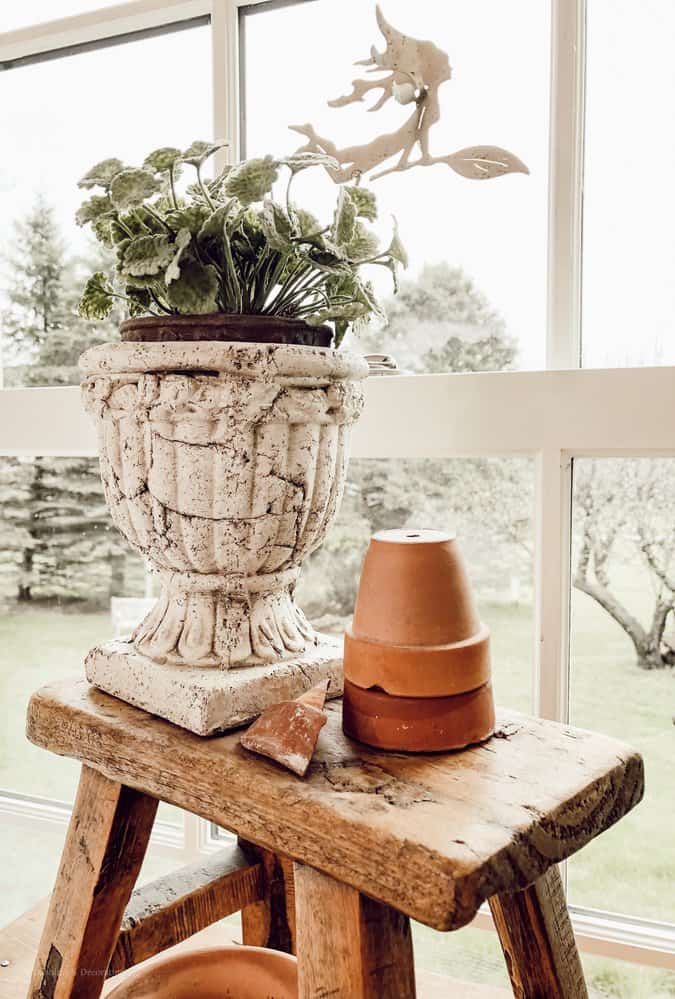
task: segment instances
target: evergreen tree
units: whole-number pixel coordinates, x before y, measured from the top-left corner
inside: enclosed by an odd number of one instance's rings
[[[0,564],[3,593],[10,591],[20,600],[46,597],[108,600],[109,594],[122,592],[128,550],[121,536],[112,528],[103,496],[97,460],[86,458],[37,458],[30,461],[0,460],[0,540],[6,552]],[[83,282],[81,273],[92,268],[105,271],[110,266],[96,247],[93,261],[69,257],[51,206],[39,195],[26,217],[15,223],[14,238],[6,259],[8,278],[5,294],[7,305],[1,318],[13,368],[5,369],[8,385],[62,385],[79,383],[78,356],[87,347],[117,338],[117,314],[104,322],[90,322],[77,316],[77,303]]]
[[[63,326],[65,310],[64,295],[64,247],[57,228],[53,209],[48,205],[43,196],[39,195],[27,216],[14,223],[14,236],[6,262],[10,276],[6,292],[9,305],[3,316],[3,328],[7,343],[14,357],[25,362],[34,359],[51,334]]]
[[[111,259],[101,246],[93,245],[86,258],[69,257],[57,224],[53,207],[40,194],[26,217],[15,222],[14,235],[6,261],[9,279],[5,293],[7,304],[2,320],[11,365],[6,369],[7,383],[14,385],[52,385],[79,384],[78,356],[89,347],[116,338],[121,315],[117,311],[106,321],[87,321],[78,315],[77,306],[86,273],[93,267],[104,272],[112,269]]]

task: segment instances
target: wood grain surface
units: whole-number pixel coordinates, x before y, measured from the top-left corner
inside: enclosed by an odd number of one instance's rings
[[[490,899],[490,906],[503,950],[516,999],[588,999],[584,976],[568,912],[561,878],[557,867],[553,866],[534,884],[519,892],[499,895]]]
[[[116,974],[186,939],[221,919],[261,899],[264,893],[264,874],[261,862],[250,863],[239,848],[230,846],[196,863],[176,870],[155,881],[135,889],[125,911],[118,940],[110,964],[109,973]]]
[[[293,861],[240,839],[240,848],[251,863],[257,862],[261,869],[261,894],[258,900],[253,902],[242,909],[242,942],[247,945],[272,948],[287,953],[296,954],[296,930]]]
[[[112,780],[85,765],[82,772],[54,890],[52,895],[29,990],[29,999],[97,999],[101,992],[122,919],[144,857],[158,804],[157,800]]]
[[[357,890],[305,865],[295,864],[295,871],[298,948],[298,999],[416,999],[412,941],[408,917],[380,903],[362,896]]]
[[[482,902],[494,894],[513,891],[533,883],[552,865],[577,851],[635,806],[642,796],[644,778],[641,756],[614,739],[509,712],[501,712],[495,737],[480,746],[452,754],[410,755],[377,752],[347,739],[341,731],[340,702],[333,702],[307,777],[303,780],[239,748],[237,732],[209,739],[195,736],[87,686],[83,680],[65,680],[42,689],[30,701],[27,732],[33,742],[56,753],[77,757],[102,773],[207,818],[272,851],[303,862],[437,929],[451,930],[469,922]]]

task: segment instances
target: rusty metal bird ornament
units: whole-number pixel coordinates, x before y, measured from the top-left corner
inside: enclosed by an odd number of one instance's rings
[[[472,146],[445,156],[432,156],[429,147],[429,133],[440,118],[439,90],[442,84],[451,79],[452,71],[447,54],[430,41],[413,39],[396,30],[385,18],[378,4],[375,17],[386,42],[385,50],[380,53],[374,45],[368,58],[355,64],[367,67],[367,74],[385,74],[373,79],[355,79],[349,94],[328,102],[331,107],[338,108],[362,101],[372,91],[381,90],[380,96],[368,110],[372,112],[379,110],[392,98],[403,106],[414,105],[413,111],[398,130],[375,137],[368,143],[340,148],[332,141],[317,134],[312,124],[292,125],[291,129],[306,137],[307,142],[297,151],[323,153],[335,158],[338,166],[325,168],[336,183],[353,182],[397,157],[396,163],[369,175],[371,180],[419,166],[445,164],[464,177],[477,180],[489,179],[511,173],[530,173],[524,163],[509,151],[495,146]],[[420,150],[416,158],[412,158],[417,146]]]

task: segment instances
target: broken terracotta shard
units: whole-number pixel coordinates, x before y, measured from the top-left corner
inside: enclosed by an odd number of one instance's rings
[[[272,759],[301,777],[305,775],[313,755],[320,732],[327,719],[323,709],[329,684],[327,679],[293,701],[282,702],[266,709],[241,737],[240,743],[245,749]]]

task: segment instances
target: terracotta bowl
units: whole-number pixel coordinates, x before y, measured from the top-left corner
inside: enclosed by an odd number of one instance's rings
[[[455,536],[446,532],[426,530],[379,531],[372,539],[364,562],[352,625],[345,637],[344,671],[347,679],[361,688],[379,687],[391,695],[409,697],[442,697],[459,694],[484,686],[490,679],[489,631],[478,619],[462,556]]]
[[[345,679],[343,701],[343,729],[348,736],[376,748],[413,752],[430,752],[455,750],[483,741],[494,733],[495,715],[492,688],[490,682],[473,691],[454,696],[433,698],[396,697],[379,690],[364,690]]]
[[[297,999],[297,963],[294,957],[272,950],[243,946],[230,946],[184,952],[160,957],[145,969],[141,967],[109,994],[109,999]]]

